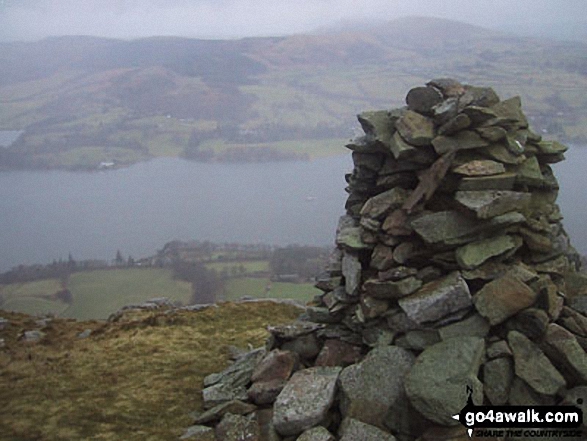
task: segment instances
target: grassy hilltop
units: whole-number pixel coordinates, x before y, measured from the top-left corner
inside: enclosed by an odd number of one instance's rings
[[[0,334],[6,345],[0,351],[0,441],[10,441],[96,439],[108,441],[154,441],[176,439],[191,423],[190,412],[201,411],[201,391],[203,378],[208,374],[222,370],[229,364],[230,347],[245,348],[262,346],[267,336],[266,326],[290,322],[300,314],[299,307],[269,302],[236,304],[226,303],[197,312],[181,311],[167,313],[163,310],[146,312],[127,312],[119,321],[112,323],[55,319],[42,329],[46,336],[38,343],[25,342],[20,338],[24,331],[40,328],[34,317],[0,310],[0,317],[7,318],[10,324]],[[78,334],[87,329],[94,330],[87,339],[78,338]]]
[[[587,141],[587,44],[578,42],[567,43],[518,37],[453,21],[427,18],[406,18],[380,25],[334,30],[320,34],[222,41],[175,38],[151,38],[129,41],[84,37],[61,37],[26,43],[0,43],[0,130],[25,130],[24,134],[10,150],[0,150],[1,167],[96,168],[102,161],[120,166],[159,156],[180,156],[205,161],[240,161],[308,158],[342,152],[343,141],[351,137],[356,124],[353,115],[369,108],[399,107],[405,90],[439,76],[451,76],[466,83],[491,85],[503,97],[520,94],[534,130],[569,141]]]

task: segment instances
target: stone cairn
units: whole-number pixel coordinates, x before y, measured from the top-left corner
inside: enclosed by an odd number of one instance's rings
[[[240,356],[226,371],[206,377],[203,392],[205,410],[186,432],[182,439],[323,441],[380,440],[422,441],[468,439],[462,426],[451,417],[465,407],[470,389],[474,404],[505,405],[587,405],[587,275],[579,272],[580,261],[564,230],[556,200],[559,187],[549,164],[563,160],[566,147],[555,141],[544,141],[529,129],[519,96],[502,101],[492,89],[465,85],[450,79],[439,79],[408,91],[405,108],[364,112],[357,117],[366,135],[349,143],[355,169],[347,177],[349,198],[337,229],[336,246],[326,272],[316,284],[323,291],[295,324],[270,328],[268,346]]]

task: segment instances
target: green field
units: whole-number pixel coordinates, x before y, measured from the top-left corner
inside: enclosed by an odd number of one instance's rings
[[[179,301],[185,304],[189,302],[191,294],[191,287],[189,283],[173,279],[172,270],[157,268],[135,269],[126,269],[104,270],[76,273],[71,276],[69,286],[74,298],[73,304],[64,312],[63,316],[79,319],[105,318],[125,305],[140,303],[155,297],[166,297],[173,301]]]
[[[90,271],[75,273],[70,277],[68,288],[73,296],[73,303],[69,305],[59,301],[46,298],[62,288],[57,280],[51,280],[9,285],[0,287],[0,294],[4,300],[1,309],[34,314],[42,314],[53,313],[59,316],[78,319],[104,319],[125,305],[141,303],[154,297],[165,297],[185,304],[189,303],[191,295],[191,285],[187,282],[175,280],[170,269],[153,268],[115,269]]]
[[[305,304],[313,299],[313,297],[322,292],[309,283],[299,283],[272,282],[267,278],[255,278],[246,277],[228,280],[225,286],[224,300],[231,301],[238,300],[244,297],[261,298],[288,299],[295,300]]]

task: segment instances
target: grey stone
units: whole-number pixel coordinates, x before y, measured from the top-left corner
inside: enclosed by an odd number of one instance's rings
[[[448,315],[468,308],[472,305],[472,301],[468,286],[462,277],[459,272],[454,272],[439,280],[427,284],[415,293],[400,299],[398,303],[410,319],[420,324],[439,320]]]
[[[491,142],[497,142],[505,138],[507,134],[506,130],[502,128],[497,126],[491,127],[481,127],[474,130],[481,135],[480,136],[487,140]]]
[[[181,435],[179,439],[182,440],[208,441],[217,441],[214,433],[214,429],[206,426],[198,425],[193,425],[195,426],[188,427],[185,432]]]
[[[459,151],[457,150],[476,149],[489,146],[489,142],[473,131],[469,130],[463,130],[451,136],[446,136],[440,135],[434,138],[431,142],[437,154],[441,155],[452,150]]]
[[[345,279],[345,290],[349,296],[354,296],[358,294],[360,284],[362,275],[362,266],[358,258],[354,253],[344,252],[342,260],[342,273]]]
[[[488,335],[490,327],[488,321],[478,314],[473,314],[473,315],[461,321],[442,327],[438,331],[441,339],[446,340],[450,338],[459,337],[464,335],[484,338]]]
[[[407,278],[411,276],[416,276],[419,272],[414,268],[403,266],[399,266],[383,271],[379,271],[378,276],[379,280],[384,281],[398,281]]]
[[[500,235],[502,236],[493,237],[470,243],[461,247],[456,250],[455,255],[460,268],[470,270],[479,266],[492,257],[500,256],[509,251],[519,248],[521,245],[521,240],[515,240],[516,238],[509,235]]]
[[[278,433],[284,436],[296,435],[318,424],[325,419],[334,401],[336,389],[337,380],[341,371],[341,367],[315,367],[296,372],[276,399],[274,406],[273,424]]]
[[[512,212],[501,215],[485,221],[476,220],[455,211],[442,211],[422,215],[411,221],[411,226],[424,241],[430,244],[449,245],[453,246],[467,243],[477,239],[479,234],[499,230],[515,224],[521,223],[525,221],[525,217],[521,214],[516,212]]]
[[[436,344],[424,350],[417,358],[416,362],[406,378],[405,389],[408,397],[414,408],[431,421],[447,426],[453,426],[459,423],[451,417],[459,412],[467,402],[467,385],[474,391],[472,396],[474,403],[481,404],[483,400],[483,386],[477,377],[478,372],[482,362],[485,349],[484,339],[476,337],[456,337]]]
[[[466,90],[464,86],[459,82],[451,78],[438,78],[430,81],[425,85],[434,87],[441,91],[442,95],[446,97],[458,97],[464,94]]]
[[[438,134],[448,136],[456,133],[467,128],[471,125],[471,119],[465,114],[459,114],[449,120],[438,128]]]
[[[414,357],[408,350],[395,346],[388,346],[374,348],[362,362],[345,368],[340,375],[339,379],[341,395],[341,410],[343,417],[350,417],[384,429],[385,418],[391,406],[401,406],[405,400],[404,383],[404,377],[410,370],[414,362]]]
[[[367,320],[373,319],[382,315],[388,310],[389,306],[388,301],[368,296],[362,296],[360,302],[360,310],[357,310],[359,319],[363,322]]]
[[[276,349],[268,353],[255,367],[250,380],[254,382],[261,381],[266,381],[276,379],[287,380],[298,365],[298,358],[295,353]]]
[[[416,322],[410,319],[404,311],[399,308],[395,308],[388,311],[385,316],[386,318],[388,327],[393,331],[399,333],[404,333],[410,330],[422,329],[422,326]]]
[[[92,334],[92,330],[90,329],[86,329],[77,335],[77,336],[79,339],[83,339],[87,338]]]
[[[378,172],[381,168],[383,164],[383,155],[378,153],[372,154],[367,153],[353,152],[352,157],[355,167],[362,167]]]
[[[555,405],[555,399],[550,396],[540,394],[533,390],[528,384],[518,377],[514,377],[510,390],[510,395],[508,399],[508,404],[516,406],[534,406]]]
[[[366,295],[379,299],[390,300],[398,299],[406,296],[418,290],[422,286],[422,282],[418,279],[412,276],[398,281],[381,281],[377,279],[370,279],[365,282],[363,286]]]
[[[440,125],[445,123],[458,114],[458,101],[455,97],[449,98],[433,107],[433,118],[435,123]]]
[[[404,335],[395,340],[395,345],[408,349],[416,351],[421,351],[428,347],[437,343],[441,340],[438,331],[433,329],[428,329],[424,330],[415,330],[409,331]]]
[[[406,102],[408,109],[423,114],[431,114],[433,107],[439,104],[443,100],[443,96],[438,90],[433,87],[428,86],[426,87],[417,87],[410,90],[406,97]]]
[[[395,437],[389,433],[379,428],[352,418],[345,418],[343,421],[339,430],[340,441],[396,441]]]
[[[372,348],[379,347],[385,347],[391,345],[394,340],[397,333],[390,329],[383,326],[371,326],[363,329],[361,333],[362,339],[362,343]]]
[[[483,367],[484,388],[484,392],[492,405],[497,406],[505,405],[508,400],[514,376],[514,370],[513,361],[509,358],[498,358],[486,362]]]
[[[549,316],[544,310],[536,308],[528,308],[521,311],[506,322],[506,326],[507,330],[515,330],[520,332],[532,340],[536,340],[542,337],[546,331],[549,321]]]
[[[394,120],[388,111],[383,110],[379,111],[369,111],[361,113],[357,116],[358,120],[366,134],[371,137],[377,142],[388,148],[391,137],[395,131],[395,127]]]
[[[287,351],[291,351],[298,354],[301,358],[307,360],[312,359],[317,356],[320,351],[320,345],[316,336],[314,333],[302,335],[292,340],[287,341],[282,344],[281,348]]]
[[[33,330],[29,331],[24,331],[23,335],[22,337],[25,342],[35,343],[40,341],[46,335],[44,332],[37,330]]]
[[[361,229],[355,220],[350,216],[342,216],[339,220],[336,236],[336,244],[345,249],[354,250],[370,249],[372,246],[363,242],[361,238]]]
[[[416,112],[409,110],[396,122],[397,130],[403,139],[408,143],[414,146],[425,146],[430,144],[435,135],[434,124],[432,120]]]
[[[487,348],[486,354],[489,359],[504,357],[510,357],[513,355],[510,348],[505,340],[500,340],[490,344]]]
[[[542,187],[545,183],[545,178],[541,171],[540,166],[536,157],[531,157],[526,160],[518,167],[517,172],[517,183],[523,185],[534,187]]]
[[[358,362],[361,358],[362,354],[360,346],[351,344],[338,339],[327,339],[325,342],[315,362],[315,366],[339,366],[344,367]]]
[[[488,283],[475,295],[474,300],[475,306],[481,315],[488,319],[492,326],[501,323],[518,312],[532,305],[536,299],[536,293],[524,283],[510,275],[506,275]]]
[[[385,271],[391,268],[396,265],[395,261],[393,259],[393,248],[380,244],[375,246],[371,258],[370,267],[378,270],[379,271]]]
[[[460,165],[452,169],[452,172],[466,176],[489,176],[496,175],[506,172],[504,165],[498,162],[490,160],[478,159],[477,160],[473,160]]]
[[[500,142],[501,143],[495,143],[484,149],[482,153],[490,158],[507,165],[517,165],[523,163],[527,158],[523,155],[517,156],[510,152],[504,144]]]
[[[485,191],[457,191],[455,194],[455,200],[464,207],[474,212],[479,219],[486,219],[490,218],[513,211],[523,211],[529,204],[532,196],[528,193],[509,191],[483,190]]]
[[[540,394],[552,396],[556,395],[566,384],[565,380],[558,370],[556,369],[540,349],[525,336],[519,332],[511,330],[508,334],[508,342],[514,357],[516,375],[526,382],[533,390]]]
[[[296,322],[284,325],[270,326],[266,329],[274,336],[279,339],[290,340],[313,333],[325,327],[323,324],[312,323],[310,322],[296,321]]]
[[[298,437],[296,441],[336,441],[334,436],[326,429],[324,427],[318,426],[305,431]]]
[[[490,109],[486,107],[475,106],[471,105],[464,108],[463,113],[468,117],[472,124],[476,126],[484,123],[492,119],[496,118],[496,114]]]
[[[509,190],[513,189],[516,181],[516,174],[513,172],[508,172],[497,175],[474,177],[463,177],[458,184],[458,189],[464,191],[491,190]]]
[[[223,441],[261,441],[260,436],[260,429],[258,424],[256,421],[240,415],[234,415],[227,412],[215,429],[216,438]]]
[[[402,137],[397,131],[391,139],[390,144],[390,149],[395,159],[401,161],[408,160],[416,155],[417,151],[416,147],[410,144],[405,140]]]
[[[392,211],[401,206],[409,195],[409,191],[397,187],[379,194],[367,200],[367,201],[361,210],[361,215],[380,220]]]
[[[479,87],[467,85],[465,88],[465,93],[461,96],[460,100],[460,104],[463,108],[467,106],[472,106],[489,107],[494,106],[500,103],[499,97],[493,89],[489,87]]]
[[[286,380],[280,379],[273,379],[271,380],[259,381],[252,384],[247,393],[248,398],[254,403],[261,406],[273,403],[286,384]]]
[[[578,386],[587,384],[587,355],[585,351],[579,344],[573,334],[557,324],[551,323],[547,329],[543,344],[541,346],[548,357],[564,376],[570,385],[574,385]]]
[[[228,402],[220,404],[204,412],[196,417],[193,422],[194,425],[199,425],[208,423],[219,420],[226,414],[229,413],[236,415],[246,415],[253,412],[258,408],[254,405],[237,400],[233,400]]]
[[[521,105],[521,100],[519,96],[517,96],[512,98],[502,101],[491,106],[491,110],[500,118],[510,120],[516,122],[516,128],[528,128],[528,122],[522,110]]]
[[[569,270],[569,262],[566,256],[560,256],[556,258],[535,265],[534,268],[538,273],[546,273],[558,275],[563,277]]]
[[[370,154],[382,152],[384,150],[384,146],[376,141],[372,136],[361,136],[352,140],[344,146],[354,152]]]
[[[274,413],[272,408],[268,408],[264,409],[259,409],[255,412],[254,417],[259,425],[260,431],[260,441],[282,441],[281,436],[277,432],[272,424],[273,414]]]

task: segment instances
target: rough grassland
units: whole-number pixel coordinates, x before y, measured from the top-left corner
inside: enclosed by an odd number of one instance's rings
[[[64,312],[63,316],[81,320],[92,319],[104,319],[125,305],[140,303],[155,297],[166,297],[173,301],[179,301],[185,304],[189,303],[191,295],[191,287],[189,283],[173,279],[171,269],[153,268],[143,269],[135,268],[133,269],[104,270],[75,273],[70,277],[69,288],[73,295],[74,300],[72,305]]]
[[[35,328],[34,317],[0,311],[0,315],[12,322],[0,335],[7,343],[0,351],[0,441],[62,440],[151,441],[176,439],[191,423],[190,412],[201,410],[201,390],[203,378],[210,373],[219,371],[228,366],[229,346],[244,348],[261,346],[267,337],[266,325],[291,322],[299,315],[300,309],[290,305],[263,302],[239,304],[226,303],[197,312],[180,311],[169,313],[162,311],[128,313],[117,323],[90,322],[56,319],[45,328],[46,337],[39,343],[26,343],[17,339],[23,331]],[[85,329],[95,329],[88,339],[80,339],[75,336]]]

